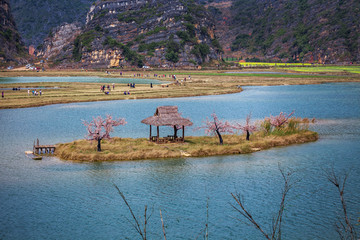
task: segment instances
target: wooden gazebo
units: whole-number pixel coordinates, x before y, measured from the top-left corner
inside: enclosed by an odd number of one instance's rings
[[[149,140],[153,142],[159,143],[174,142],[184,142],[184,135],[185,129],[184,131],[185,126],[190,126],[194,124],[188,119],[181,117],[181,115],[178,111],[178,106],[162,106],[157,108],[155,114],[141,121],[141,122],[145,124],[150,125],[150,133]],[[168,135],[167,137],[159,138],[159,126],[168,126],[173,127],[174,131],[174,135]],[[157,136],[152,136],[152,126],[157,126]],[[180,126],[182,129],[182,137],[177,137],[177,133]]]

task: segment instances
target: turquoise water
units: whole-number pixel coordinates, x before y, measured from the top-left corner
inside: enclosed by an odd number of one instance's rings
[[[76,82],[99,83],[127,83],[144,84],[148,84],[152,83],[155,84],[159,84],[164,83],[161,81],[152,79],[148,79],[126,78],[112,78],[90,77],[0,77],[0,84],[17,83],[26,83],[49,82]]]
[[[360,84],[354,83],[337,84],[259,87],[246,87],[243,93],[225,95],[168,99],[157,99],[65,104],[33,108],[0,110],[1,153],[0,162],[0,239],[138,239],[138,235],[127,219],[131,220],[131,216],[113,185],[117,185],[124,193],[137,216],[143,216],[144,204],[153,212],[149,221],[148,232],[150,239],[162,239],[162,231],[159,209],[162,210],[168,239],[196,239],[205,227],[208,201],[209,239],[263,239],[262,235],[254,228],[236,220],[239,216],[229,204],[234,202],[230,193],[241,192],[249,211],[268,231],[281,199],[282,180],[278,167],[296,169],[294,179],[300,180],[289,193],[284,218],[283,239],[338,239],[334,224],[341,213],[339,198],[335,188],[328,183],[323,170],[333,166],[337,172],[351,170],[345,193],[349,211],[354,220],[360,217],[360,146]],[[92,116],[109,114],[126,118],[128,125],[116,129],[112,136],[127,137],[148,137],[148,126],[140,123],[142,119],[154,114],[156,107],[163,105],[178,105],[180,113],[194,121],[194,127],[185,131],[189,135],[204,135],[201,131],[192,130],[215,111],[220,118],[231,120],[244,120],[251,110],[253,119],[261,119],[267,116],[294,110],[297,116],[319,119],[313,128],[321,134],[318,142],[273,149],[246,155],[220,156],[205,158],[187,158],[163,160],[151,160],[102,163],[81,163],[67,162],[54,158],[45,158],[41,161],[34,161],[24,156],[24,150],[31,150],[34,139],[39,138],[41,143],[51,144],[70,141],[84,137],[85,131],[80,120],[91,120]],[[167,128],[160,128],[161,134],[167,134]]]

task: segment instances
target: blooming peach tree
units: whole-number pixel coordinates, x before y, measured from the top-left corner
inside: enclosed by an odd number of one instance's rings
[[[248,114],[246,118],[246,122],[245,125],[242,125],[238,123],[235,124],[235,128],[236,128],[243,131],[245,134],[246,132],[246,140],[249,141],[250,135],[250,133],[256,131],[257,129],[255,125],[251,124],[251,114],[252,113]]]
[[[223,144],[223,140],[221,134],[224,133],[234,133],[233,129],[236,127],[230,123],[230,122],[222,120],[219,120],[216,114],[217,113],[212,113],[210,121],[207,117],[206,120],[203,126],[202,126],[197,129],[205,129],[205,133],[209,135],[217,135],[219,139],[219,141],[221,145]]]
[[[83,125],[86,126],[88,135],[85,137],[89,140],[96,140],[98,144],[97,147],[97,151],[101,151],[101,140],[104,139],[110,139],[110,133],[113,132],[113,128],[117,126],[124,125],[127,123],[124,118],[112,119],[114,118],[110,115],[106,115],[106,118],[102,118],[101,116],[93,117],[93,121],[89,122],[83,120]]]
[[[270,123],[273,127],[278,128],[282,127],[284,124],[288,122],[289,118],[293,115],[295,111],[294,110],[289,114],[287,115],[286,113],[282,112],[278,115],[276,116],[270,116],[270,120],[269,118]]]

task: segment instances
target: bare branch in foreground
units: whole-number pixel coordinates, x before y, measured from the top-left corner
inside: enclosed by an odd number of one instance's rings
[[[135,223],[136,224],[134,224],[129,221],[134,227],[139,234],[143,240],[145,240],[147,239],[146,234],[147,229],[146,229],[148,221],[151,216],[151,213],[148,217],[147,214],[147,207],[145,204],[144,215],[144,226],[142,231],[142,229],[139,221],[132,210],[131,206],[129,204],[126,199],[124,195],[117,186],[117,185],[114,184],[114,185],[124,202],[128,208],[130,212]]]
[[[326,176],[330,183],[332,183],[337,189],[339,193],[342,208],[343,212],[343,222],[339,217],[337,225],[336,226],[340,239],[348,239],[355,240],[357,239],[357,235],[354,227],[349,216],[348,215],[347,208],[344,196],[344,192],[347,179],[349,175],[349,171],[340,176],[336,174],[333,167],[329,170],[325,170]]]
[[[164,223],[161,210],[160,208],[160,214],[162,226],[164,238],[164,240],[166,240],[166,235],[165,230]]]
[[[290,190],[293,186],[295,182],[292,181],[291,178],[294,171],[290,171],[286,173],[279,167],[282,176],[284,181],[284,187],[282,191],[282,197],[278,212],[272,223],[272,230],[271,234],[266,233],[258,222],[254,218],[251,214],[246,208],[240,193],[235,193],[237,194],[231,193],[231,194],[237,204],[231,204],[231,206],[245,218],[249,222],[258,230],[259,230],[266,239],[272,240],[277,239],[281,239],[281,230],[283,219],[283,214],[285,206],[286,197]]]

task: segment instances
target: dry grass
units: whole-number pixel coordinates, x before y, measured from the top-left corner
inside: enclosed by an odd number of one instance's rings
[[[360,82],[360,76],[329,76],[325,75],[320,78],[315,76],[310,76],[298,78],[294,78],[290,75],[286,75],[277,77],[269,76],[229,75],[221,71],[212,70],[204,71],[176,71],[177,78],[180,80],[186,77],[187,81],[185,86],[170,84],[168,88],[157,84],[152,88],[147,84],[143,85],[137,84],[135,89],[131,89],[125,84],[116,84],[115,91],[111,91],[109,95],[100,92],[100,84],[111,85],[112,83],[111,77],[119,77],[119,70],[114,70],[112,74],[108,75],[103,71],[57,71],[52,71],[41,72],[25,71],[6,71],[0,72],[0,77],[33,76],[96,76],[109,78],[109,82],[99,83],[40,83],[0,84],[0,88],[7,88],[20,87],[24,90],[19,91],[5,90],[5,98],[0,100],[0,109],[11,108],[31,107],[62,103],[100,101],[130,99],[157,98],[166,98],[211,95],[241,92],[241,88],[237,86],[262,85],[287,85],[310,84],[316,84],[332,82],[346,82],[353,81]],[[60,87],[56,89],[44,89],[42,97],[28,96],[27,92],[27,88],[35,88],[40,87]],[[123,72],[122,77],[127,78],[131,77],[135,73],[144,73],[153,76],[154,72],[132,71]],[[171,81],[168,75],[173,73],[168,71],[164,72],[159,71],[158,74],[166,74],[168,78],[155,78],[159,80]],[[129,90],[132,95],[124,95],[123,92]],[[191,81],[187,78],[191,74]]]
[[[276,147],[309,142],[316,141],[318,137],[317,133],[305,130],[294,134],[283,136],[276,136],[272,135],[268,136],[258,133],[251,135],[250,141],[246,141],[244,135],[227,135],[223,136],[224,140],[224,145],[219,145],[217,137],[209,137],[205,136],[201,137],[186,137],[185,143],[156,144],[151,142],[144,138],[135,139],[129,138],[114,138],[110,140],[102,141],[102,152],[96,152],[96,143],[83,140],[78,140],[70,143],[60,144],[57,145],[56,154],[59,158],[66,160],[81,161],[110,161],[133,160],[149,159],[170,158],[178,158],[187,156],[195,157],[199,157],[219,155],[244,154]]]

